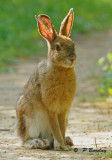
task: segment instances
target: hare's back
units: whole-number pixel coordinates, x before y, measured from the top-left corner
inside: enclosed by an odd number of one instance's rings
[[[41,97],[41,84],[42,78],[46,71],[47,66],[47,62],[45,61],[43,61],[39,63],[35,69],[33,73],[30,77],[24,88],[23,93],[23,94],[31,104],[32,101],[33,104],[38,101],[40,101]]]

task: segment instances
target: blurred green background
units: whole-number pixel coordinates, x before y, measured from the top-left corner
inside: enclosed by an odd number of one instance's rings
[[[46,45],[45,45],[43,40],[39,34],[37,28],[36,19],[35,21],[34,14],[39,15],[37,14],[43,13],[49,15],[57,31],[59,30],[60,24],[61,22],[68,12],[70,8],[74,8],[75,17],[74,20],[74,25],[72,31],[72,36],[79,33],[85,33],[85,34],[92,31],[93,30],[104,30],[112,27],[112,0],[72,0],[36,0],[1,0],[0,3],[0,70],[3,71],[8,71],[8,65],[17,63],[21,59],[38,56],[41,50],[41,52],[45,51]]]

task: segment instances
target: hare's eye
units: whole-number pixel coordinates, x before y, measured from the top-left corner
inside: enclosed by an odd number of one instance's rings
[[[58,51],[62,50],[61,49],[59,45],[56,45],[56,50]]]

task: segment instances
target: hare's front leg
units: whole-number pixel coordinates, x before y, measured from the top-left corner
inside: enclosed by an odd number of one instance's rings
[[[65,134],[67,122],[67,114],[68,113],[64,112],[60,114],[59,115],[58,117],[60,128],[64,142],[65,142]]]
[[[68,150],[70,149],[66,146],[61,132],[58,118],[58,115],[53,113],[50,113],[49,116],[49,120],[50,124],[54,139],[54,149],[57,150]]]
[[[66,112],[61,113],[59,116],[58,115],[60,128],[63,138],[63,139],[66,145],[73,146],[74,145],[72,139],[71,138],[67,136],[66,138],[65,135],[67,123],[67,117],[68,113]]]

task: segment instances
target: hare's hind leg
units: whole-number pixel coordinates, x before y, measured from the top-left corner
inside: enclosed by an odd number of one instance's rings
[[[29,146],[30,148],[34,148],[45,149],[51,148],[51,144],[53,143],[53,138],[50,127],[46,112],[45,111],[41,109],[41,110],[36,107],[36,109],[27,102],[24,97],[21,97],[17,106],[17,117],[18,121],[17,125],[18,131],[18,135],[21,137],[23,144]]]
[[[44,110],[40,110],[36,111],[32,118],[29,119],[29,117],[25,116],[26,125],[30,127],[28,127],[28,131],[29,139],[24,143],[28,145],[29,143],[29,147],[32,148],[44,149],[48,149],[52,147],[53,142],[53,138],[49,123],[47,116],[47,115]]]

